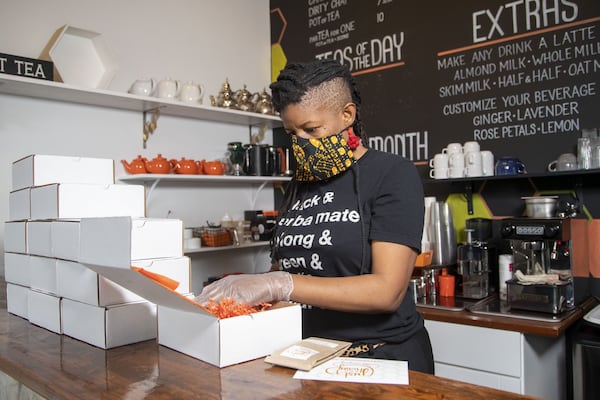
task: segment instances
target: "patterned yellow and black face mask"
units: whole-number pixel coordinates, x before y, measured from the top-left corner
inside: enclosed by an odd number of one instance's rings
[[[310,182],[321,181],[332,177],[347,170],[351,166],[354,159],[353,151],[349,147],[341,132],[337,134],[318,139],[313,138],[309,139],[301,138],[295,135],[292,136],[292,147],[295,158],[297,162],[296,177],[297,181]]]

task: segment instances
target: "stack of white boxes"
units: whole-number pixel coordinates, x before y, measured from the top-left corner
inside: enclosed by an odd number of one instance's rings
[[[166,276],[179,282],[177,292],[186,293],[190,292],[190,259],[183,256],[183,228],[181,220],[145,218],[145,188],[138,185],[119,185],[114,183],[114,162],[110,159],[104,159],[40,155],[33,155],[14,162],[12,168],[12,190],[9,195],[9,221],[5,223],[5,277],[7,284],[7,310],[26,319],[33,323],[54,332],[67,335],[104,349],[156,338],[157,334],[156,306],[121,286],[107,279],[80,263],[80,227],[82,218],[109,220],[114,217],[125,217],[129,224],[130,236],[111,248],[103,251],[108,259],[128,251],[127,258],[136,261],[136,266]],[[98,237],[103,238],[105,233],[99,232]]]

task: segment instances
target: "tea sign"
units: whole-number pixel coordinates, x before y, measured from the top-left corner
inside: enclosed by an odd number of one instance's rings
[[[53,81],[53,62],[43,60],[35,59],[0,53],[0,73],[3,73],[27,77]]]

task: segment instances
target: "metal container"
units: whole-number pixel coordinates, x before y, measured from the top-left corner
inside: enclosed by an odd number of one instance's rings
[[[428,228],[429,230],[429,239],[431,243],[433,252],[432,261],[432,266],[446,266],[456,264],[456,245],[457,245],[452,213],[451,207],[446,203],[442,201],[437,201],[430,205],[430,219]]]
[[[551,218],[555,217],[556,210],[557,206],[557,196],[533,196],[531,197],[521,197],[525,201],[526,209],[526,215],[531,218]]]
[[[418,278],[412,278],[410,281],[409,286],[409,290],[413,295],[413,296],[415,303],[419,301],[417,300],[426,296],[426,287],[425,280],[422,276]]]
[[[508,303],[511,309],[516,309],[558,314],[569,308],[567,299],[572,298],[573,287],[571,282],[567,281],[562,281],[557,284],[522,284],[513,279],[507,282],[507,291]]]

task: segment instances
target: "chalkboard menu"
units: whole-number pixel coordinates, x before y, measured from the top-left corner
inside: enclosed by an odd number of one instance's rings
[[[348,66],[355,77],[363,98],[363,117],[372,147],[404,156],[422,165],[451,142],[478,141],[482,150],[491,150],[495,156],[515,156],[524,161],[529,172],[545,172],[548,163],[562,153],[576,151],[577,141],[583,130],[600,128],[600,0],[455,0],[271,0],[272,62],[275,75],[286,62],[304,61],[316,58],[332,58]]]

